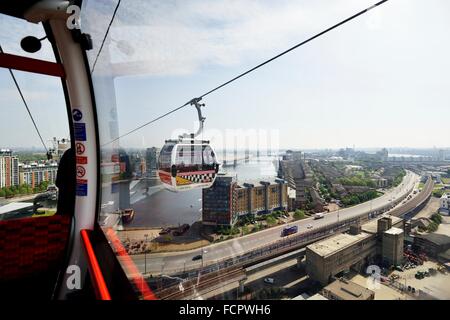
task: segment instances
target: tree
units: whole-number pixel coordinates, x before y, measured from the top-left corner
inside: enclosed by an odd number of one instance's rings
[[[266,221],[268,225],[272,226],[276,224],[277,223],[277,219],[272,216],[267,216]]]
[[[5,197],[6,194],[4,189],[2,189],[4,188],[0,189],[0,197]]]
[[[442,222],[442,216],[439,214],[436,213],[431,216],[431,220],[437,224],[443,223]]]
[[[305,212],[303,210],[297,209],[294,213],[294,219],[299,220],[299,219],[303,219],[305,216]]]
[[[10,197],[14,196],[14,193],[8,188],[6,188],[5,191],[5,195],[6,197]]]
[[[427,230],[429,231],[427,232],[435,232],[438,228],[438,224],[436,222],[432,221],[428,226]]]

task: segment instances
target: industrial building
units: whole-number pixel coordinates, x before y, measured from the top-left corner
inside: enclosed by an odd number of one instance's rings
[[[358,234],[339,234],[330,238],[312,244],[306,247],[306,269],[309,276],[323,285],[327,284],[332,280],[335,275],[348,270],[358,264],[362,265],[366,259],[375,255],[376,251],[376,236],[372,234],[362,232]]]
[[[349,233],[339,234],[312,244],[306,247],[306,269],[309,276],[314,280],[319,282],[323,285],[327,284],[338,274],[348,271],[352,268],[359,271],[363,266],[369,263],[373,263],[375,259],[379,259],[387,265],[396,265],[401,263],[403,259],[403,242],[404,238],[403,227],[403,220],[399,218],[383,215],[378,219],[374,219],[361,226],[357,225],[351,227]]]
[[[219,175],[211,188],[203,189],[202,203],[203,225],[216,225],[231,226],[235,224],[238,218],[242,216],[266,214],[276,210],[287,211],[288,203],[287,185],[286,181],[279,179],[255,182],[247,182],[239,185],[232,176]]]
[[[404,241],[404,233],[402,229],[393,227],[388,230],[382,233],[382,246],[381,244],[382,252],[382,259],[385,264],[390,265],[399,265],[403,263]]]
[[[357,284],[351,281],[342,278],[336,280],[322,289],[321,294],[323,296],[329,300],[374,300],[375,296],[375,292],[371,290]]]

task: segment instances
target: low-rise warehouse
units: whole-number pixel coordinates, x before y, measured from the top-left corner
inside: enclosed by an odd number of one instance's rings
[[[374,300],[375,296],[375,292],[371,290],[361,286],[351,281],[343,279],[338,279],[322,289],[322,295],[326,298],[330,300]]]
[[[357,264],[363,263],[364,259],[375,254],[376,250],[376,236],[372,234],[363,232],[354,235],[350,234],[339,234],[330,238],[317,242],[306,247],[306,268],[308,273],[311,278],[325,285],[337,274],[343,271],[349,270],[353,266]]]

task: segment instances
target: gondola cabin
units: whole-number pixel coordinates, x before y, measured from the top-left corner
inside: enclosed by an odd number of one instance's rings
[[[217,173],[219,169],[219,163],[217,162],[215,153],[208,141],[200,141],[187,139],[185,140],[167,140],[160,153],[159,160],[159,171],[158,169],[159,178],[166,188],[172,191],[183,191],[198,188],[209,188],[214,182]]]

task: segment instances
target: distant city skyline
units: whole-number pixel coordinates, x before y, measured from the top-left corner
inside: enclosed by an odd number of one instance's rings
[[[445,41],[450,22],[446,15],[450,8],[450,3],[444,0],[422,1],[392,1],[271,64],[205,99],[206,132],[214,145],[214,133],[223,133],[227,130],[247,129],[278,130],[280,149],[336,149],[355,146],[359,148],[450,148],[446,133],[450,116],[449,100],[450,44]],[[156,6],[151,2],[134,1],[121,8],[111,29],[111,39],[103,53],[109,55],[112,63],[121,63],[129,59],[142,61],[143,74],[128,74],[129,70],[120,70],[115,80],[119,133],[123,134],[245,70],[374,3],[368,0],[346,0],[338,3],[320,0],[314,2],[298,1],[269,2],[265,1],[232,2],[226,5],[221,1],[204,3],[196,1]],[[46,141],[54,137],[67,137],[68,128],[64,121],[48,121],[66,118],[63,96],[57,79],[49,79],[16,72],[21,85]],[[39,146],[39,141],[7,71],[0,69],[0,118],[12,120],[0,129],[0,146],[10,148]],[[187,108],[121,140],[121,147],[161,147],[166,139],[182,128],[191,132],[195,127],[195,110]],[[16,19],[0,15],[0,30],[14,30],[15,37],[0,35],[0,42],[6,52],[23,54],[18,45],[23,35],[41,35],[34,26],[27,25],[27,29]],[[102,23],[109,20],[110,8],[96,8],[94,3],[88,3],[88,8],[99,18],[81,24],[91,34],[96,45],[103,35]],[[98,47],[87,53],[91,61],[97,53]],[[126,41],[127,50],[118,48],[118,41]]]

